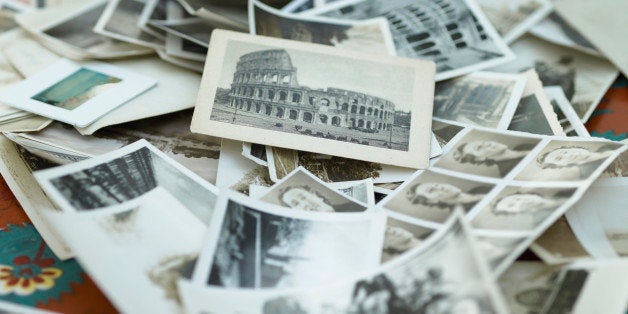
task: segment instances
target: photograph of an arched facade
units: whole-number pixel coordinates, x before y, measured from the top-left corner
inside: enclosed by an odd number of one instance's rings
[[[191,128],[195,132],[235,140],[399,166],[419,168],[428,161],[430,148],[430,130],[434,92],[435,64],[428,61],[393,57],[383,54],[357,52],[316,44],[216,30],[212,35],[209,54],[221,58],[208,57]]]

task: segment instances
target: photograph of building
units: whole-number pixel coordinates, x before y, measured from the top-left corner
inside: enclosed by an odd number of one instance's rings
[[[410,119],[400,119],[405,125],[395,125],[397,112],[395,103],[389,100],[360,92],[330,87],[323,89],[315,89],[299,84],[296,65],[292,63],[291,55],[284,49],[274,49],[257,51],[240,56],[229,91],[219,88],[216,95],[214,108],[210,119],[274,130],[374,146],[387,147],[402,150],[408,150]]]
[[[401,0],[397,1],[368,0],[340,8],[322,14],[323,16],[350,19],[365,19],[382,16],[388,20],[398,56],[428,59],[434,61],[437,66],[437,72],[447,71],[502,57],[504,53],[487,31],[487,26],[480,21],[464,0]]]

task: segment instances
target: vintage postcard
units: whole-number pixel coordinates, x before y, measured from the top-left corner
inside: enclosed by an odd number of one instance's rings
[[[423,245],[413,248],[397,258],[381,266],[377,270],[366,272],[324,287],[304,289],[275,289],[271,291],[250,291],[230,289],[221,289],[183,280],[178,282],[184,306],[193,313],[209,312],[226,313],[279,313],[295,311],[306,313],[428,313],[432,312],[453,313],[503,313],[507,311],[502,297],[492,276],[488,273],[486,264],[460,216],[456,214],[443,228],[427,238]],[[220,302],[226,299],[236,299],[240,302]]]
[[[347,50],[396,55],[395,48],[387,21],[383,18],[379,18],[362,21],[354,21],[317,17],[305,17],[284,13],[255,0],[250,0],[249,5],[249,15],[250,33],[253,34],[328,45]]]
[[[322,180],[327,182],[351,181],[372,178],[375,183],[381,183],[398,182],[403,181],[414,173],[414,169],[392,166],[370,162],[352,159],[288,149],[273,147],[267,147],[267,153],[268,171],[271,179],[274,183],[280,180],[300,166],[303,167]]]
[[[301,13],[306,16],[322,16],[343,19],[358,20],[384,16],[388,21],[398,56],[430,60],[436,62],[436,81],[451,78],[498,65],[513,60],[515,56],[488,20],[478,5],[474,0],[449,0],[433,4],[431,0],[401,0],[397,1],[375,0],[352,0],[338,2]]]
[[[262,201],[281,206],[303,211],[326,212],[337,212],[341,213],[352,212],[365,212],[369,207],[367,204],[358,202],[335,190],[310,173],[302,167],[299,167],[274,185],[263,195],[259,199]]]
[[[578,116],[573,107],[565,95],[563,89],[559,86],[548,86],[543,88],[544,91],[551,103],[558,120],[567,136],[573,136],[588,137],[590,136],[588,131]]]
[[[510,46],[517,56],[516,60],[498,67],[491,69],[492,71],[518,73],[533,68],[535,69],[544,86],[560,86],[583,122],[588,119],[604,94],[617,76],[618,70],[606,60],[571,49],[552,44],[532,36],[527,35],[522,37]]]
[[[242,142],[223,139],[222,142],[218,164],[216,186],[221,189],[230,189],[244,194],[249,196],[249,187],[252,185],[267,187],[273,186],[273,182],[270,177],[268,168],[260,165],[242,155]]]
[[[205,20],[200,18],[186,18],[188,19],[159,21],[151,20],[149,24],[166,32],[182,38],[182,39],[187,40],[197,45],[207,48],[209,44],[210,38],[214,27]]]
[[[267,157],[266,146],[254,143],[242,143],[242,155],[247,158],[253,161],[262,166],[268,166]]]
[[[151,48],[156,49],[164,47],[164,40],[146,32],[139,27],[138,22],[147,3],[140,0],[113,0],[108,2],[107,6],[93,29],[94,32],[116,39]]]
[[[578,50],[585,53],[601,57],[602,55],[593,45],[576,30],[567,23],[560,15],[555,12],[553,12],[544,19],[532,27],[529,31],[529,33],[537,37],[556,44]]]
[[[197,257],[203,245],[202,241],[207,227],[187,210],[185,206],[165,189],[157,188],[149,193],[145,199],[137,206],[115,210],[108,210],[85,213],[65,213],[60,221],[60,229],[88,273],[119,310],[125,312],[182,312],[180,301],[175,282],[180,278],[190,278]]]
[[[380,210],[370,213],[355,213],[343,215],[333,215],[300,211],[288,211],[283,207],[262,202],[227,191],[219,196],[204,247],[196,265],[193,277],[194,282],[203,286],[207,285],[228,288],[277,288],[310,287],[352,277],[371,270],[379,264],[381,244],[383,240],[385,216]]]
[[[535,70],[529,70],[522,74],[526,76],[527,80],[524,91],[512,119],[508,125],[508,130],[526,132],[535,134],[550,135],[566,135],[559,121],[550,101],[544,91],[542,84]]]
[[[213,206],[218,192],[217,188],[176,162],[143,139],[132,144],[106,154],[83,161],[34,173],[35,177],[49,197],[64,211],[80,212],[93,211],[118,205],[129,206],[134,203],[140,203],[146,194],[158,187],[166,189],[204,223],[208,223],[212,214]]]
[[[115,108],[144,92],[156,84],[155,80],[109,64],[90,62],[79,64],[64,59],[53,64],[45,69],[17,84],[11,86],[0,91],[0,101],[14,107],[74,125],[81,127],[85,127]]]
[[[535,239],[580,199],[588,187],[617,156],[626,149],[625,145],[599,140],[555,136],[551,137],[515,132],[468,128],[461,131],[445,148],[446,153],[426,171],[419,171],[377,205],[397,213],[413,223],[437,228],[451,215],[451,211],[457,208],[465,212],[468,220],[474,228],[474,234],[481,239],[482,244],[495,260],[490,264],[496,274],[500,273]]]
[[[595,312],[606,313],[622,313],[625,309],[625,300],[628,296],[626,280],[627,276],[628,264],[624,261],[618,260],[608,261],[582,261],[559,268],[538,262],[525,261],[516,263],[500,278],[499,282],[511,312],[516,313],[566,313],[583,314]]]
[[[606,178],[597,180],[587,192],[581,202],[577,203],[566,215],[572,229],[587,251],[595,258],[615,258],[628,256],[628,230],[623,223],[626,218],[625,204],[628,200],[625,191],[628,186],[628,178]]]
[[[628,46],[628,40],[617,31],[628,26],[628,24],[623,17],[623,12],[628,11],[628,4],[624,1],[612,1],[606,0],[600,1],[596,1],[595,5],[578,1],[568,0],[562,0],[557,2],[556,7],[556,11],[571,25],[598,48],[600,52],[621,70],[624,75],[628,75],[628,58],[625,53]],[[600,15],[605,18],[599,19]]]
[[[506,43],[513,42],[550,13],[552,9],[552,3],[548,0],[516,0],[512,1],[488,0],[478,0],[478,4],[488,19],[495,27],[497,31],[503,38]]]
[[[55,51],[69,57],[74,56],[84,59],[91,58],[115,58],[149,54],[153,51],[148,48],[117,40],[93,32],[92,29],[97,21],[104,11],[106,6],[106,0],[87,3],[79,2],[65,4],[57,8],[30,12],[19,16],[16,21],[24,28],[37,37],[42,38],[40,42]]]
[[[428,164],[431,135],[430,130],[434,80],[434,66],[432,62],[353,52],[315,44],[216,30],[212,35],[209,54],[213,56],[206,61],[205,73],[213,73],[203,77],[191,128],[193,132],[279,147],[295,149],[411,168],[424,168]],[[339,71],[321,71],[321,62]]]
[[[46,195],[32,175],[33,171],[44,169],[56,166],[57,165],[31,154],[23,148],[15,144],[4,136],[0,136],[0,172],[18,201],[39,233],[53,252],[59,259],[64,260],[71,258],[74,256],[70,249],[56,229],[47,218],[45,213],[59,211]]]
[[[191,133],[189,127],[192,115],[192,110],[188,110],[103,128],[92,135],[83,135],[67,126],[60,123],[54,123],[42,131],[16,135],[22,138],[38,142],[45,147],[55,147],[67,151],[71,150],[81,155],[96,156],[118,149],[142,139],[146,140],[171,158],[212,184],[216,182],[218,160],[220,153],[220,139],[203,135]]]
[[[523,75],[515,74],[507,74],[488,72],[476,72],[466,76],[436,83],[433,118],[437,120],[446,120],[458,122],[465,125],[480,126],[501,129],[507,129],[526,85],[527,78]]]

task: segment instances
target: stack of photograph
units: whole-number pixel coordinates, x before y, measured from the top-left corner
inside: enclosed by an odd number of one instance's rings
[[[321,313],[444,313],[626,313],[628,306],[628,180],[628,38],[620,32],[628,27],[628,1],[613,0],[0,0],[0,313]]]

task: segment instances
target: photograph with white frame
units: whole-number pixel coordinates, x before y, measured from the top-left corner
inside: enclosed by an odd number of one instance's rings
[[[37,73],[20,82],[0,91],[0,101],[8,105],[24,110],[80,127],[87,126],[109,112],[146,91],[157,84],[156,80],[110,64],[95,62],[76,63],[66,59],[61,59]]]
[[[433,62],[354,52],[321,45],[219,30],[215,30],[212,35],[209,54],[215,57],[207,60],[204,74],[191,127],[193,132],[286,148],[297,149],[418,169],[426,167],[430,156],[431,126],[431,104],[433,100],[433,76],[434,66]],[[331,73],[315,66],[321,62],[344,69]],[[249,85],[255,80],[265,83],[255,88]],[[265,72],[264,76],[259,70],[261,66]],[[269,61],[273,68],[266,68]]]
[[[433,5],[431,0],[400,0],[396,1],[378,0],[352,0],[341,1],[300,13],[305,16],[321,16],[357,20],[385,16],[388,20],[398,56],[436,61],[437,69],[436,80],[438,81],[489,68],[512,60],[516,57],[497,32],[474,0],[449,0]],[[411,10],[421,13],[411,13],[405,12]],[[433,21],[439,19],[438,23]]]
[[[96,33],[101,34],[112,38],[155,49],[160,49],[164,47],[164,40],[156,37],[142,30],[137,23],[147,3],[139,0],[110,0],[105,10],[92,30]]]

